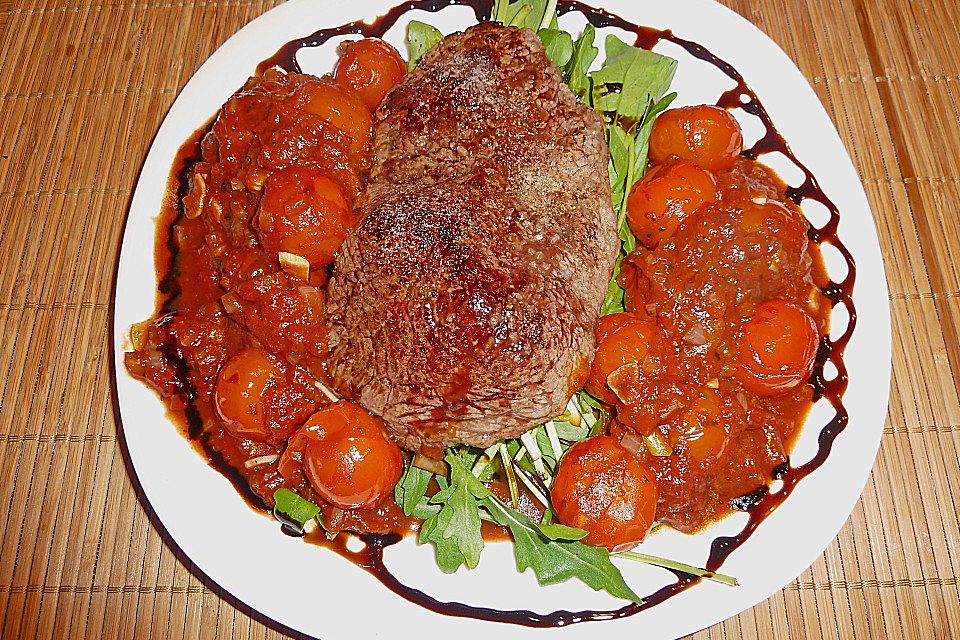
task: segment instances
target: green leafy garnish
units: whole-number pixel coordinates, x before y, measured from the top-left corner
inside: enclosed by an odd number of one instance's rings
[[[573,40],[569,33],[558,29],[552,29],[548,28],[539,30],[538,35],[543,43],[548,58],[558,67],[562,69],[566,66],[571,59],[574,53],[574,45]]]
[[[530,29],[536,31],[542,28],[556,28],[556,0],[520,0],[513,2],[506,0],[497,0],[493,10],[493,20],[504,25]]]
[[[407,25],[407,43],[409,55],[408,67],[408,71],[413,70],[417,65],[424,54],[431,48],[442,40],[443,34],[436,28],[428,24],[414,20]]]
[[[574,395],[573,399],[577,404],[584,419],[585,425],[589,430],[587,437],[592,437],[600,434],[603,429],[606,417],[604,408],[594,397],[584,390],[581,390]]]
[[[656,116],[667,108],[676,94],[664,95],[669,88],[676,70],[677,63],[674,59],[626,44],[611,34],[605,41],[606,59],[599,69],[591,74],[593,106],[606,116],[605,133],[610,151],[609,168],[612,205],[617,216],[618,233],[622,244],[601,310],[601,315],[624,311],[623,291],[616,282],[623,259],[636,248],[636,239],[628,226],[626,201],[631,189],[646,169],[650,133]]]
[[[533,523],[528,517],[500,502],[470,470],[477,457],[467,452],[450,449],[444,458],[450,467],[449,485],[425,502],[431,505],[438,505],[440,509],[425,519],[421,527],[419,542],[434,544],[438,564],[443,572],[452,573],[465,564],[469,569],[477,566],[484,543],[481,533],[481,520],[488,519],[510,530],[515,542],[514,547],[518,570],[532,569],[541,584],[554,584],[576,576],[594,589],[603,590],[617,597],[639,602],[639,597],[626,585],[620,572],[610,561],[609,553],[603,548],[589,546],[579,542],[588,532],[559,524]]]
[[[606,57],[601,67],[591,74],[595,88],[594,106],[598,111],[617,114],[620,119],[626,118],[636,121],[642,120],[650,105],[657,102],[667,91],[673,79],[677,65],[677,60],[644,49],[626,44],[614,35],[608,35],[604,42]]]
[[[704,578],[730,586],[740,586],[736,578],[728,575],[716,573],[702,568],[656,556],[630,551],[625,551],[614,554],[618,557],[621,557],[677,571],[698,577]]]
[[[636,239],[628,226],[626,201],[633,186],[645,171],[650,133],[656,116],[667,108],[677,94],[671,93],[650,104],[639,121],[633,122],[629,131],[623,129],[617,120],[605,127],[611,156],[608,166],[610,176],[612,205],[617,215],[617,226],[622,245],[607,292],[601,308],[601,315],[624,311],[623,291],[616,282],[620,272],[622,260],[636,248]]]
[[[567,64],[563,69],[564,78],[570,89],[580,101],[592,106],[592,82],[589,73],[590,68],[599,53],[599,49],[594,45],[595,35],[595,28],[589,22],[573,45],[573,53]]]
[[[550,540],[562,540],[577,541],[582,539],[588,535],[588,531],[556,523],[552,524],[534,523],[541,535]]]
[[[296,523],[302,531],[307,522],[317,517],[321,509],[313,503],[303,498],[293,491],[286,488],[280,488],[275,491],[274,496],[275,505],[274,510],[275,517],[283,521]]]
[[[477,567],[484,542],[480,531],[481,521],[479,509],[479,500],[490,495],[489,491],[471,472],[472,462],[454,450],[449,450],[444,458],[451,468],[450,485],[430,498],[429,503],[441,505],[440,511],[425,520],[421,528],[419,539],[421,543],[432,542],[436,548],[438,565],[444,572],[452,573],[464,564],[471,569]]]
[[[529,568],[533,569],[541,585],[555,584],[576,577],[595,590],[603,590],[614,596],[638,603],[644,602],[625,582],[619,570],[610,561],[609,553],[604,548],[587,545],[578,541],[550,540],[525,516],[491,497],[483,502],[496,522],[509,528],[514,539],[514,550],[518,570],[522,572]]]
[[[394,492],[395,501],[407,517],[413,515],[418,505],[424,498],[430,482],[433,476],[432,472],[407,464],[400,480],[395,487]]]

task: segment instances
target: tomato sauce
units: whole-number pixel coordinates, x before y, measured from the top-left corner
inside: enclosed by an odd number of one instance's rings
[[[652,250],[641,246],[626,258],[618,280],[625,289],[627,311],[658,326],[666,340],[660,351],[645,359],[650,365],[616,381],[620,394],[618,423],[644,437],[654,433],[671,448],[671,455],[654,455],[640,449],[659,479],[661,493],[656,517],[681,531],[692,532],[744,503],[734,501],[766,486],[776,475],[775,470],[788,462],[791,445],[813,402],[814,388],[806,383],[770,397],[760,397],[737,380],[737,350],[745,323],[762,303],[771,299],[798,305],[815,320],[818,336],[827,334],[830,307],[820,290],[829,282],[817,246],[809,241],[806,220],[785,194],[786,186],[772,171],[753,160],[739,158],[732,168],[717,174],[719,199],[703,206],[679,224],[677,231]]]
[[[281,474],[278,467],[290,436],[312,413],[331,402],[320,387],[325,379],[324,291],[333,250],[325,261],[307,260],[306,270],[282,264],[277,245],[266,249],[279,217],[293,209],[298,217],[325,208],[351,217],[352,202],[358,197],[370,159],[367,145],[358,150],[351,137],[311,111],[318,94],[324,97],[332,90],[326,82],[311,76],[270,71],[253,79],[224,105],[216,121],[196,132],[179,150],[158,224],[156,267],[160,283],[157,315],[130,331],[135,350],[124,355],[127,371],[151,384],[162,396],[172,417],[212,463],[232,480],[253,507],[272,509],[274,491],[285,486],[321,506],[327,531],[351,530],[377,534],[405,530],[410,524],[391,500],[370,509],[342,510],[324,501],[302,474]],[[325,227],[320,215],[310,220],[309,235],[339,245],[349,220]],[[229,376],[231,362],[258,358],[269,371]],[[258,401],[245,396],[231,402],[230,383],[250,386]],[[310,198],[319,193],[290,184],[292,176],[335,194]],[[263,219],[265,200],[278,211],[267,231]],[[253,405],[263,416],[246,416]],[[270,200],[272,187],[281,195]]]

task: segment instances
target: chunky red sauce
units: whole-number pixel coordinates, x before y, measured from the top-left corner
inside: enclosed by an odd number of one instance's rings
[[[736,377],[745,323],[766,300],[785,301],[805,310],[815,320],[818,335],[827,334],[830,309],[819,289],[828,282],[817,245],[808,242],[806,219],[784,194],[786,187],[771,170],[753,160],[739,159],[731,169],[717,173],[720,196],[716,203],[704,206],[678,226],[677,232],[654,249],[640,247],[626,259],[619,280],[626,290],[627,310],[657,324],[666,340],[650,358],[654,363],[619,382],[621,399],[617,422],[641,436],[654,434],[671,449],[670,455],[649,455],[647,459],[660,483],[657,518],[683,531],[694,531],[718,516],[752,505],[748,497],[785,471],[791,445],[813,402],[813,387],[806,383],[773,395],[757,395]],[[808,357],[815,354],[815,342]]]
[[[216,121],[182,145],[168,185],[168,197],[158,222],[156,265],[161,284],[158,315],[131,330],[135,351],[125,355],[126,369],[158,389],[174,418],[214,464],[229,474],[257,508],[273,506],[273,493],[283,486],[322,506],[328,531],[345,529],[376,533],[404,530],[410,525],[390,499],[373,509],[343,510],[323,501],[302,473],[280,473],[281,457],[291,436],[314,412],[331,402],[316,383],[325,380],[324,288],[327,280],[326,266],[349,223],[308,220],[316,232],[297,239],[298,227],[285,237],[275,233],[282,215],[319,216],[329,200],[316,195],[330,183],[350,206],[359,193],[369,161],[368,145],[360,146],[317,112],[316,101],[326,98],[326,81],[309,76],[271,71],[253,79],[224,105]],[[216,392],[219,385],[251,384],[257,387],[259,419],[248,419],[250,399]],[[277,251],[287,248],[312,257],[308,275],[281,264]],[[271,206],[277,211],[267,225],[263,215]],[[277,246],[292,235],[297,241],[294,246]],[[327,209],[351,211],[347,205]]]
[[[325,382],[323,305],[329,259],[353,219],[344,216],[361,192],[370,160],[367,143],[349,124],[331,125],[327,81],[300,74],[293,55],[302,46],[316,46],[339,32],[381,36],[404,11],[414,8],[436,10],[448,3],[419,1],[399,7],[373,25],[354,23],[288,44],[224,106],[217,120],[182,145],[173,169],[157,232],[158,312],[130,331],[135,350],[124,357],[128,371],[158,389],[172,417],[205,455],[258,508],[271,507],[275,490],[286,486],[322,507],[325,528],[372,534],[367,551],[357,555],[317,534],[310,537],[355,560],[400,594],[442,612],[544,626],[630,615],[639,610],[634,604],[614,612],[497,612],[437,601],[400,583],[382,566],[382,549],[415,526],[388,498],[372,509],[341,509],[325,501],[302,474],[282,474],[278,468],[289,437],[314,412],[331,402],[317,382]],[[709,569],[715,569],[804,475],[819,465],[846,419],[842,406],[842,350],[856,319],[849,298],[854,269],[843,283],[831,283],[820,258],[818,240],[842,246],[835,238],[836,212],[810,176],[801,188],[788,188],[773,172],[751,158],[758,152],[781,148],[792,156],[741,77],[700,46],[567,1],[560,11],[581,10],[594,24],[633,27],[640,45],[652,46],[658,37],[671,39],[724,70],[740,83],[729,98],[750,97],[744,107],[762,116],[768,135],[729,168],[716,171],[717,201],[698,209],[657,245],[641,246],[625,260],[618,282],[626,291],[627,312],[658,330],[644,366],[620,372],[611,384],[609,433],[625,441],[652,437],[669,449],[669,456],[636,446],[632,448],[655,475],[660,488],[656,519],[690,532],[735,509],[759,514],[739,537],[715,541]],[[814,320],[821,344],[811,381],[777,394],[755,393],[735,373],[744,324],[769,299],[802,307]],[[229,403],[215,408],[217,379],[232,358],[255,350],[265,373],[251,383],[262,400],[256,421],[242,415],[231,423]],[[789,468],[789,449],[814,400],[826,392],[838,416],[821,434],[821,454],[803,469]],[[827,203],[834,215],[826,228],[811,229],[797,207],[804,196]],[[843,337],[832,343],[827,337],[829,312],[838,301],[848,305],[852,322]],[[696,582],[682,575],[677,583],[646,599],[648,607]],[[838,386],[823,382],[822,365],[829,358],[841,369]],[[766,493],[770,481],[782,477],[789,487],[775,497]],[[324,232],[306,237],[297,231],[312,223]],[[279,260],[282,251],[303,257],[299,264]],[[496,483],[492,488],[506,500],[509,494]],[[288,75],[268,68],[274,63],[288,69]],[[532,501],[520,507],[536,516]],[[243,437],[250,423],[257,437]],[[487,4],[479,1],[475,7],[480,17]]]

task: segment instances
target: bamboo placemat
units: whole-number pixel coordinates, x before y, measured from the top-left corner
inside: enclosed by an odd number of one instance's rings
[[[164,543],[140,504],[120,450],[110,394],[108,307],[123,220],[143,157],[167,109],[192,72],[237,28],[276,4],[276,0],[0,0],[0,508],[0,638],[279,638],[284,633],[194,574],[189,563]],[[728,4],[772,36],[797,62],[830,112],[864,181],[880,234],[889,283],[894,332],[893,377],[890,407],[876,468],[852,517],[821,559],[787,588],[753,609],[692,637],[699,638],[960,638],[960,506],[960,397],[960,215],[960,57],[956,45],[960,24],[960,4],[953,0],[840,0],[728,0]]]

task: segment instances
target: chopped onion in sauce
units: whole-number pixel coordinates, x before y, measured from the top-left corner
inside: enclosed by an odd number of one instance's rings
[[[261,208],[259,213],[258,222],[261,231],[268,233],[273,232],[273,216],[269,209]]]
[[[281,251],[278,254],[278,259],[283,270],[290,275],[301,279],[308,282],[310,273],[310,264],[308,260],[296,254]]]
[[[634,382],[638,380],[639,376],[639,365],[635,362],[631,362],[616,369],[607,376],[607,383],[610,388],[623,403],[628,404],[633,400],[633,393],[630,388],[630,382]]]
[[[411,464],[416,467],[436,474],[442,476],[446,476],[450,473],[447,464],[443,461],[428,457],[419,452],[417,452],[414,456]]]
[[[270,454],[249,459],[244,462],[244,466],[247,468],[252,468],[266,464],[272,463],[279,459],[278,454]]]
[[[684,335],[684,341],[690,344],[700,346],[708,343],[706,336],[706,330],[702,323],[697,322]]]
[[[654,432],[644,437],[644,441],[650,454],[659,457],[665,457],[673,454],[673,450],[670,444],[663,439],[662,435],[658,432],[654,431]]]
[[[153,320],[147,320],[142,322],[132,325],[129,333],[130,341],[136,350],[141,350],[146,342],[147,332]]]
[[[314,381],[315,387],[319,389],[331,402],[336,402],[340,400],[339,396],[331,390],[325,385],[319,381]]]
[[[627,430],[621,441],[621,445],[630,452],[636,455],[640,455],[641,451],[646,448],[645,445],[644,439],[632,430]]]
[[[236,297],[231,291],[221,296],[221,302],[224,308],[228,313],[233,314],[240,312],[242,309]]]

